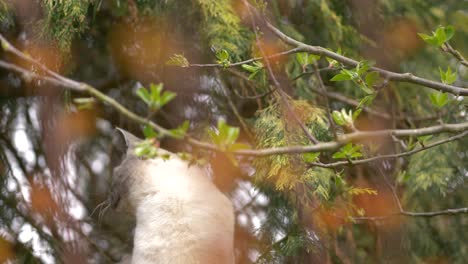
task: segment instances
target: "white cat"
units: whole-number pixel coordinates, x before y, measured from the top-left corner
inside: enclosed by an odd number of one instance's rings
[[[140,140],[126,131],[119,129],[125,139],[128,148],[124,160],[114,171],[114,177],[110,200],[113,206],[136,215],[136,226],[134,238],[134,246],[131,260],[131,264],[195,264],[234,263],[234,249],[233,245],[234,227],[234,216],[232,202],[216,188],[202,168],[192,165],[170,152],[160,149],[161,153],[169,153],[171,158],[165,161],[161,158],[147,159],[138,158],[134,153],[134,147]]]

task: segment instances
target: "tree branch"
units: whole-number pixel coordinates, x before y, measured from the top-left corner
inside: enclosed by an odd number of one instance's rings
[[[468,88],[464,88],[441,83],[415,76],[411,73],[398,73],[386,70],[376,67],[371,67],[371,70],[379,72],[382,77],[389,80],[389,81],[406,82],[417,84],[423,86],[437,90],[450,93],[456,95],[468,95]],[[346,65],[351,66],[357,66],[359,62],[319,46],[311,46],[296,40],[288,36],[275,27],[270,22],[266,22],[267,27],[284,42],[290,45],[298,48],[302,51],[308,52],[317,55],[329,57]]]
[[[310,163],[310,166],[316,166],[326,168],[332,168],[342,166],[346,166],[362,164],[367,163],[378,160],[385,159],[393,159],[401,157],[413,155],[414,154],[442,144],[461,139],[468,135],[468,131],[459,134],[455,136],[442,140],[433,143],[428,145],[423,146],[417,149],[414,149],[410,151],[394,154],[375,156],[370,158],[358,160],[353,160],[352,162],[346,161],[340,161],[326,164],[322,163]]]

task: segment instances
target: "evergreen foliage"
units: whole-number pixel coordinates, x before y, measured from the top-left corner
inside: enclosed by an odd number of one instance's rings
[[[377,74],[369,95],[356,84],[372,73],[366,70],[355,80],[331,81],[342,72],[355,73],[357,68],[343,65],[324,56],[301,53],[271,59],[272,70],[288,95],[285,102],[275,90],[264,62],[255,60],[234,69],[231,64],[259,55],[255,34],[262,40],[269,40],[274,35],[265,28],[252,29],[246,10],[240,10],[237,0],[156,1],[152,0],[38,0],[44,12],[42,19],[26,25],[17,24],[18,15],[14,1],[0,1],[0,32],[15,44],[36,40],[37,36],[24,36],[22,27],[39,28],[42,35],[63,53],[71,54],[72,42],[78,56],[73,55],[73,79],[88,83],[142,117],[165,127],[173,139],[169,140],[149,126],[137,126],[109,105],[96,103],[95,98],[83,98],[81,92],[64,92],[25,76],[2,69],[0,77],[0,217],[0,263],[4,248],[13,253],[21,263],[41,263],[45,261],[37,252],[42,246],[46,255],[60,263],[64,257],[82,255],[77,261],[96,263],[114,263],[120,259],[123,251],[131,252],[131,219],[110,213],[103,217],[99,210],[116,156],[110,129],[117,126],[136,131],[147,138],[137,149],[142,158],[157,156],[158,144],[179,151],[188,135],[213,143],[221,152],[213,153],[191,145],[179,155],[202,164],[208,160],[221,189],[230,191],[237,207],[238,222],[236,228],[247,237],[236,237],[237,258],[249,263],[306,263],[310,262],[345,263],[464,263],[468,257],[467,243],[463,235],[468,227],[466,215],[446,215],[434,217],[399,216],[397,196],[404,210],[411,212],[431,212],[468,206],[467,186],[468,138],[454,141],[407,156],[386,158],[353,165],[354,160],[418,149],[453,135],[446,133],[432,137],[364,138],[332,151],[236,158],[231,151],[314,145],[296,121],[296,117],[319,142],[332,142],[338,136],[358,130],[407,129],[466,122],[467,98],[437,91],[411,83],[387,81]],[[468,18],[461,0],[388,0],[368,1],[312,0],[266,1],[249,1],[270,21],[290,37],[307,44],[321,46],[359,61],[376,61],[376,66],[396,72],[407,72],[436,81],[466,87],[468,72],[452,54],[441,51],[444,41],[432,40],[434,46],[424,43],[437,28],[450,29],[450,44],[465,55],[468,50]],[[39,201],[58,200],[65,209],[50,219],[33,208],[29,194],[39,180],[54,192]],[[245,184],[259,193],[244,205],[245,195],[237,195]],[[35,242],[22,240],[25,227],[35,230]],[[330,124],[329,115],[347,115],[347,121]],[[332,168],[314,167],[310,163],[331,163],[348,162]],[[222,66],[216,69],[198,64],[207,59]],[[92,136],[90,140],[75,147],[69,142]],[[18,64],[1,50],[0,60]],[[112,38],[117,24],[129,26],[118,31],[118,38]],[[360,105],[366,96],[373,96],[366,108]],[[27,150],[17,147],[26,136]],[[72,207],[85,216],[71,216]],[[355,151],[356,157],[345,156],[345,150]],[[65,147],[74,150],[73,156],[64,154]],[[57,230],[50,228],[54,223],[66,225]],[[122,43],[118,56],[112,49]],[[54,185],[65,174],[67,181]],[[168,50],[177,50],[177,54],[163,54]],[[69,175],[61,171],[71,166]]]

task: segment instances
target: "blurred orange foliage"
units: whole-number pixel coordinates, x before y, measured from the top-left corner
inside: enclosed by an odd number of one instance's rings
[[[55,214],[57,211],[58,207],[57,203],[54,199],[49,189],[42,185],[35,183],[31,184],[31,204],[32,210],[41,215],[45,219],[47,223],[51,223]]]
[[[14,255],[13,245],[11,243],[0,236],[0,263],[4,263],[8,260],[10,260],[14,257],[15,253]]]

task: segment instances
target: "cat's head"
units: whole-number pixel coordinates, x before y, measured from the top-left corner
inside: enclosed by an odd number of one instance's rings
[[[112,144],[115,150],[111,159],[111,163],[113,168],[113,172],[110,189],[107,201],[113,209],[118,209],[128,207],[128,203],[127,199],[128,197],[129,185],[131,184],[132,180],[131,176],[141,161],[135,154],[134,150],[138,143],[143,141],[126,130],[117,127],[112,139]]]

